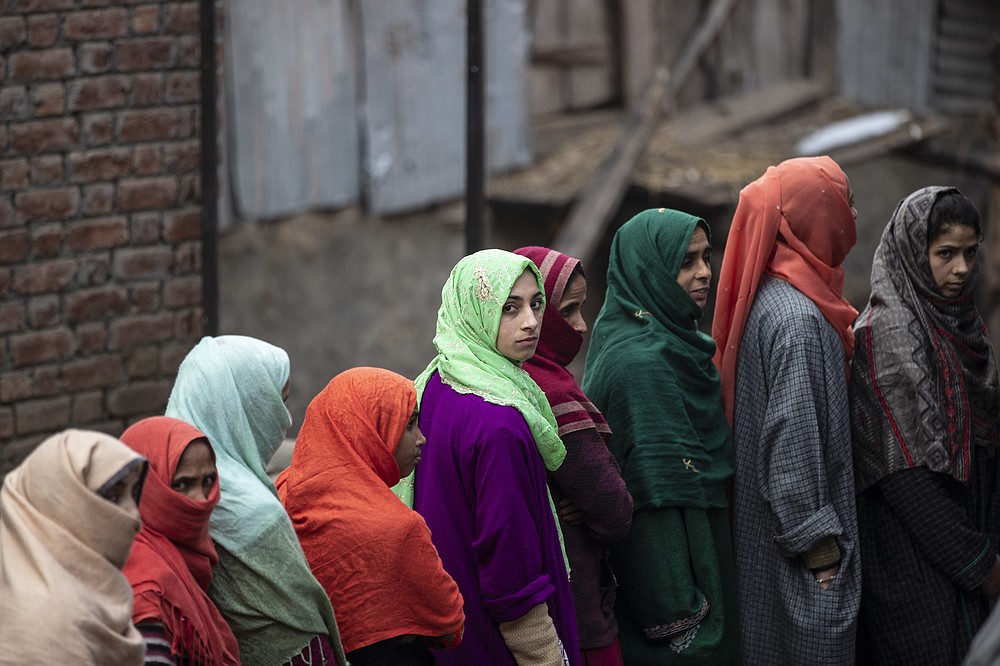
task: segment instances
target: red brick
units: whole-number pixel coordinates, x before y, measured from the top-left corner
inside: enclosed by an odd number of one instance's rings
[[[12,272],[8,269],[0,269],[0,297],[6,296],[10,288],[12,280]]]
[[[177,135],[178,125],[178,112],[173,109],[153,109],[151,110],[136,110],[123,112],[120,117],[119,124],[119,139],[126,142],[149,141],[169,139]]]
[[[164,240],[172,244],[187,240],[200,239],[201,231],[201,208],[192,207],[167,213],[164,222],[163,236]]]
[[[179,53],[177,63],[177,67],[182,68],[195,69],[199,67],[200,63],[200,37],[196,36],[182,36],[178,38],[178,47]]]
[[[169,37],[154,37],[125,41],[116,42],[116,58],[119,70],[124,71],[161,70],[174,67],[177,61],[178,47],[177,40]]]
[[[29,162],[23,158],[16,160],[8,160],[0,162],[0,187],[8,191],[13,190],[26,189],[29,184]]]
[[[2,44],[5,50],[10,49],[24,42],[26,35],[26,30],[24,18],[19,16],[13,16],[11,17],[0,17],[0,44]]]
[[[134,171],[135,175],[146,176],[155,175],[161,173],[161,164],[160,149],[158,145],[151,145],[148,144],[136,146],[134,153],[133,158]]]
[[[167,281],[164,286],[163,299],[166,306],[171,309],[177,309],[201,305],[202,301],[202,277],[197,275],[187,277],[175,278]]]
[[[126,217],[108,217],[80,221],[71,223],[68,228],[67,245],[74,251],[86,251],[111,248],[127,244],[128,240],[128,235]]]
[[[81,79],[71,82],[69,90],[69,110],[74,111],[83,111],[123,107],[127,103],[129,91],[129,78],[121,76],[109,75]]]
[[[60,309],[59,296],[41,296],[33,298],[29,301],[28,308],[29,323],[33,329],[41,329],[49,327],[59,323]]]
[[[177,138],[188,138],[197,136],[194,121],[195,114],[193,107],[178,107],[178,123]]]
[[[60,183],[63,179],[63,162],[60,154],[42,156],[31,160],[31,180],[32,186],[36,187]]]
[[[0,375],[0,402],[7,403],[33,397],[32,380],[30,372],[26,371],[10,372]]]
[[[72,50],[68,48],[53,48],[55,49],[23,51],[12,54],[9,59],[9,69],[12,81],[27,82],[51,79],[58,79],[72,76],[75,72],[75,64]]]
[[[168,340],[173,337],[173,317],[171,313],[157,313],[159,314],[131,316],[117,319],[111,323],[110,338],[110,349],[114,351],[134,348],[140,346]]]
[[[164,17],[164,28],[167,33],[186,34],[198,34],[200,30],[200,23],[199,4],[195,2],[184,2],[186,3],[170,4],[165,6]]]
[[[76,121],[72,118],[57,118],[11,125],[11,142],[14,149],[19,153],[33,155],[43,152],[69,148],[76,144],[79,133]]]
[[[155,243],[160,240],[161,222],[162,214],[154,212],[155,213],[148,213],[136,214],[131,216],[130,230],[130,237],[131,243],[135,245]]]
[[[55,257],[60,254],[64,232],[63,225],[58,223],[32,227],[32,255],[34,259]]]
[[[72,259],[59,259],[46,261],[32,262],[18,268],[14,275],[13,285],[15,293],[22,295],[29,295],[56,292],[60,291],[70,284],[77,268],[76,261]]]
[[[158,369],[158,349],[154,345],[133,350],[126,361],[126,370],[127,374],[130,379],[143,378],[148,378],[156,374]]]
[[[68,155],[68,168],[70,181],[76,183],[88,183],[98,181],[107,181],[119,178],[128,174],[132,167],[131,151],[126,148],[103,148],[90,150],[85,152],[73,152]]]
[[[203,316],[201,308],[197,308],[187,312],[182,312],[177,315],[176,322],[175,333],[178,339],[197,339],[203,337]]]
[[[201,272],[201,243],[197,241],[193,241],[180,244],[177,248],[175,254],[174,275],[185,275]]]
[[[181,142],[165,144],[163,149],[164,157],[164,169],[166,173],[175,174],[188,173],[196,170],[200,167],[201,151],[201,144],[199,140],[190,140]]]
[[[110,143],[113,138],[113,116],[109,113],[96,113],[84,115],[82,120],[83,140],[85,145],[89,146],[104,145]]]
[[[31,107],[27,90],[24,86],[11,86],[0,89],[0,118],[7,120],[23,120],[31,117]]]
[[[132,93],[130,104],[134,107],[155,106],[163,104],[165,98],[164,83],[164,76],[160,73],[153,73],[149,74],[138,74],[132,77]]]
[[[81,213],[86,216],[92,216],[110,213],[113,207],[114,193],[114,186],[110,183],[100,183],[83,187],[83,196],[81,206]]]
[[[160,353],[160,368],[162,373],[172,376],[176,374],[182,361],[190,351],[193,346],[189,343],[169,343],[162,346]]]
[[[110,276],[110,258],[107,253],[103,253],[96,255],[92,254],[79,257],[79,266],[77,274],[77,282],[82,286],[94,286],[107,282]]]
[[[127,291],[121,286],[107,285],[95,288],[83,289],[72,292],[67,295],[67,307],[66,322],[73,324],[83,322],[103,319],[109,315],[121,315],[127,311],[129,305]]]
[[[87,11],[78,11],[66,15],[63,24],[63,35],[66,40],[76,41],[95,40],[119,38],[125,36],[128,30],[128,10],[123,8],[108,9]]]
[[[0,153],[6,152],[9,144],[9,133],[6,125],[0,124]],[[0,69],[4,66],[3,58],[0,55]],[[2,74],[0,74],[0,78],[2,78]]]
[[[107,402],[109,414],[113,416],[131,416],[141,414],[158,414],[164,411],[172,387],[169,381],[159,380],[157,381],[143,381],[133,382],[109,391]]]
[[[0,198],[0,228],[13,226],[17,221],[15,211],[11,201],[7,198]]]
[[[73,4],[73,0],[7,0],[6,5],[6,11],[13,13],[21,13],[51,11],[71,8]]]
[[[91,354],[106,350],[107,334],[107,330],[105,324],[82,324],[76,328],[78,347],[78,355],[84,355]]]
[[[100,391],[89,391],[72,396],[71,419],[73,424],[88,424],[100,420],[104,415],[104,406],[103,393]]]
[[[80,196],[77,188],[62,188],[60,189],[35,189],[17,194],[15,198],[15,202],[20,218],[29,221],[52,221],[63,220],[75,214],[79,207]]]
[[[72,392],[109,386],[120,383],[123,378],[123,366],[121,357],[117,355],[102,355],[69,362],[64,365],[62,374],[66,390]]]
[[[111,44],[106,42],[97,42],[80,45],[78,52],[79,56],[78,65],[81,73],[88,74],[99,74],[104,73],[110,70],[112,66],[113,48]]]
[[[154,247],[150,248],[130,248],[118,250],[114,255],[113,272],[116,277],[125,280],[134,280],[146,278],[161,277],[168,272],[173,261],[173,251],[168,247]]]
[[[198,72],[182,72],[167,75],[166,80],[166,101],[169,103],[184,103],[197,102],[200,98],[200,76]]]
[[[14,416],[13,409],[9,407],[0,409],[0,439],[7,440],[14,436]]]
[[[0,303],[0,332],[5,334],[25,330],[27,321],[26,309],[23,302],[17,301]]]
[[[38,365],[45,362],[63,359],[71,355],[73,351],[73,337],[69,329],[63,327],[49,330],[18,334],[10,336],[11,365],[16,368],[32,365]]]
[[[131,20],[131,29],[134,34],[148,34],[158,32],[160,23],[160,6],[155,5],[146,5],[133,8]]]
[[[123,212],[142,210],[170,208],[175,205],[177,198],[177,180],[169,177],[153,177],[155,178],[125,179],[120,181],[118,187],[118,209]]]
[[[177,178],[178,184],[178,188],[177,205],[182,206],[186,204],[199,204],[201,197],[201,180],[199,175],[183,175]]]
[[[60,430],[65,428],[69,425],[70,411],[70,400],[68,396],[23,402],[14,404],[16,428],[17,435]]]
[[[32,375],[32,397],[37,398],[59,395],[63,392],[63,382],[61,378],[58,366],[44,366],[34,368]]]
[[[30,255],[30,240],[28,232],[22,229],[12,231],[0,232],[0,263],[16,263],[24,260]]]
[[[163,309],[162,307],[160,283],[157,281],[151,281],[133,285],[130,290],[130,303],[132,312],[145,314],[158,312]]]
[[[37,48],[48,47],[54,45],[58,39],[59,29],[59,23],[57,14],[44,14],[42,15],[30,15],[27,20],[28,26],[28,42],[31,47]]]
[[[31,102],[34,109],[34,117],[40,117],[56,115],[61,115],[65,109],[65,90],[63,84],[59,83],[54,83],[50,84],[42,84],[34,87],[31,92]]]

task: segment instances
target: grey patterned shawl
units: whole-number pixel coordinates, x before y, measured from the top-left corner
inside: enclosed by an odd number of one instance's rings
[[[969,476],[970,444],[992,448],[998,445],[997,419],[1000,412],[997,369],[989,338],[973,299],[979,272],[978,262],[961,293],[955,298],[944,298],[933,281],[927,250],[928,217],[933,204],[942,193],[958,191],[954,188],[926,187],[911,194],[898,205],[883,234],[873,260],[871,298],[855,324],[856,349],[851,382],[851,413],[854,432],[856,483],[860,492],[894,471],[923,466],[966,483]]]

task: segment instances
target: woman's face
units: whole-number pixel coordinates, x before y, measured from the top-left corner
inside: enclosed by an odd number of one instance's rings
[[[197,439],[190,443],[179,460],[171,485],[173,490],[193,500],[200,501],[207,500],[217,479],[217,473],[213,453],[206,439]]]
[[[936,285],[943,296],[947,298],[953,298],[959,295],[974,270],[978,258],[979,238],[974,228],[966,225],[952,225],[928,244],[928,256],[932,275]]]
[[[418,426],[418,410],[414,409],[406,428],[397,445],[394,456],[402,479],[411,474],[421,459],[420,448],[425,444],[426,440]]]
[[[585,277],[577,272],[570,280],[558,305],[558,312],[574,330],[581,334],[587,333],[588,328],[582,312],[582,308],[586,301],[586,295],[587,285]]]
[[[135,465],[123,478],[101,494],[103,498],[119,506],[135,519],[140,521],[139,502],[141,487],[140,482],[142,477],[143,465]]]
[[[513,362],[522,362],[529,359],[534,355],[542,322],[544,298],[538,287],[536,277],[530,269],[526,269],[515,282],[503,307],[497,339],[497,349],[504,356]]]
[[[699,307],[704,308],[708,299],[710,282],[712,274],[711,263],[711,248],[705,230],[699,225],[693,233],[686,253],[683,259],[677,278],[677,282],[689,295]]]

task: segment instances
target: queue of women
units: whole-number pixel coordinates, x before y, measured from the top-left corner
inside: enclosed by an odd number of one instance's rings
[[[605,302],[592,328],[582,386],[567,368],[583,347],[587,280],[579,260],[542,247],[479,251],[460,260],[444,285],[434,341],[437,354],[414,382],[382,368],[353,368],[334,377],[307,408],[290,465],[272,485],[265,466],[290,427],[288,354],[259,340],[234,335],[203,339],[182,363],[164,416],[139,421],[118,438],[74,429],[49,438],[6,478],[0,495],[0,664],[498,664],[535,665],[992,663],[1000,649],[1000,621],[986,617],[1000,590],[1000,499],[997,456],[1000,391],[993,351],[974,301],[982,233],[978,211],[955,187],[926,187],[903,198],[886,226],[873,261],[870,301],[860,314],[843,298],[843,261],[855,243],[856,212],[848,178],[832,159],[820,157],[783,161],[742,190],[721,265],[711,336],[698,329],[712,292],[711,231],[704,220],[672,209],[646,209],[617,230],[611,247]]]

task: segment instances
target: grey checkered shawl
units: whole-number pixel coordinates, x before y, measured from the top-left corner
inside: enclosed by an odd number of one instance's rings
[[[737,562],[742,658],[746,665],[853,664],[855,655],[855,639],[861,588],[861,577],[844,354],[841,339],[813,303],[789,283],[766,277],[760,285],[739,346],[733,427],[736,455],[734,533]],[[800,557],[823,539],[834,535],[843,556],[838,577],[826,591],[820,588]]]

